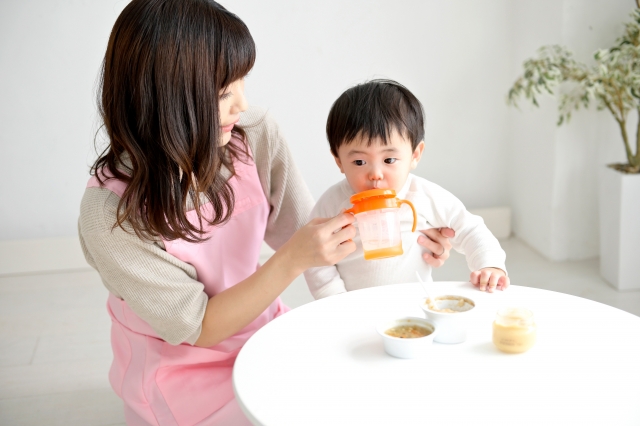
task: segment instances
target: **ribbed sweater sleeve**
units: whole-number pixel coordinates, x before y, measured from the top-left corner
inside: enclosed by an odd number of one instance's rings
[[[114,227],[119,197],[108,189],[100,188],[87,188],[82,200],[78,225],[81,244],[88,263],[98,271],[106,288],[117,297],[126,301],[130,308],[141,318],[148,323],[161,338],[171,344],[178,344],[185,342],[193,344],[199,336],[208,298],[203,291],[204,285],[197,281],[195,268],[166,252],[159,244],[138,238],[128,225],[124,224],[126,231],[119,227]]]

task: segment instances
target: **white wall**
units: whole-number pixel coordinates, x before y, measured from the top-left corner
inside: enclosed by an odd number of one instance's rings
[[[585,110],[575,113],[570,123],[557,128],[557,104],[552,97],[544,97],[539,110],[521,101],[521,111],[513,110],[509,112],[510,167],[509,174],[509,199],[512,207],[514,233],[544,255],[553,260],[579,259],[597,256],[599,252],[597,189],[598,169],[608,163],[625,160],[622,141],[612,116],[606,111]],[[592,0],[588,2],[581,0],[524,0],[512,3],[513,65],[513,79],[522,72],[522,61],[533,56],[540,46],[550,44],[564,45],[572,51],[577,59],[590,65],[594,63],[592,57],[595,50],[612,45],[621,32],[635,3],[629,0]]]
[[[426,155],[417,172],[454,192],[471,208],[507,204],[504,94],[509,75],[509,67],[506,0],[494,1],[343,1],[303,2],[294,0],[252,1],[229,0],[221,2],[246,21],[257,42],[258,63],[246,83],[250,102],[269,108],[279,121],[314,196],[319,196],[326,187],[341,177],[330,156],[324,134],[325,119],[332,101],[345,89],[370,77],[394,78],[411,88],[424,104],[427,115]],[[75,235],[78,207],[93,154],[93,133],[97,127],[94,97],[94,84],[112,23],[126,2],[116,1],[29,0],[0,3],[0,61],[3,77],[0,81],[0,158],[6,159],[0,171],[0,240]]]
[[[424,104],[427,116],[426,151],[417,173],[446,187],[471,208],[512,205],[515,234],[553,260],[597,255],[596,166],[624,159],[616,125],[605,112],[578,112],[569,126],[556,128],[555,101],[547,97],[539,110],[524,104],[520,112],[505,105],[506,92],[521,70],[521,63],[543,44],[564,43],[585,61],[596,48],[612,43],[634,5],[633,0],[430,0],[398,1],[364,0],[311,2],[292,0],[222,0],[222,4],[246,21],[257,43],[258,60],[246,84],[250,102],[268,108],[279,121],[314,196],[341,177],[330,156],[324,134],[325,118],[332,102],[343,90],[368,78],[383,77],[396,79],[410,88]],[[0,240],[28,239],[75,236],[78,207],[94,155],[92,143],[97,124],[94,85],[111,26],[127,0],[26,0],[0,2],[0,158],[4,160],[0,173]]]
[[[418,170],[419,174],[440,184],[458,196],[470,207],[485,207],[507,203],[505,136],[506,107],[504,99],[510,64],[506,1],[411,1],[395,2],[371,0],[308,2],[292,1],[237,1],[223,2],[227,7],[244,19],[254,35],[258,49],[257,64],[246,84],[250,101],[269,108],[282,125],[314,196],[318,197],[330,184],[342,178],[330,155],[324,132],[327,114],[332,103],[344,90],[356,83],[375,77],[395,78],[410,88],[422,102],[426,111],[426,152]]]
[[[44,238],[75,235],[80,200],[88,174],[88,165],[93,157],[92,144],[94,131],[97,127],[94,97],[94,85],[111,27],[126,2],[111,0],[75,1],[69,0],[0,1],[0,158],[2,162],[0,169],[0,240]]]

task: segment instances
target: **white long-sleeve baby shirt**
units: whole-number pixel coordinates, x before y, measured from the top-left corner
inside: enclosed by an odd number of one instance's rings
[[[310,268],[304,274],[311,293],[317,299],[349,291],[376,286],[416,281],[416,271],[424,278],[430,276],[432,268],[423,260],[422,255],[426,250],[416,242],[423,229],[448,227],[453,229],[457,235],[450,240],[454,249],[458,252],[465,255],[469,269],[473,271],[488,267],[500,268],[506,272],[505,261],[506,255],[498,241],[485,225],[482,218],[467,211],[461,201],[440,186],[410,173],[404,186],[397,194],[398,198],[411,201],[415,207],[418,220],[416,231],[412,233],[413,215],[409,206],[402,204],[400,212],[400,225],[404,255],[394,257],[365,261],[359,231],[354,239],[356,250],[334,266]],[[343,210],[352,207],[350,197],[355,194],[345,179],[331,187],[322,195],[311,212],[311,218],[320,217],[334,217]]]

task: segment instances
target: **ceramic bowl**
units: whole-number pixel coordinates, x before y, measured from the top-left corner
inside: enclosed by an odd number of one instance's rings
[[[439,332],[434,341],[439,343],[454,344],[465,342],[467,335],[467,324],[474,314],[476,305],[474,301],[467,297],[458,295],[440,295],[433,297],[431,301],[427,304],[427,298],[422,299],[420,305],[427,319],[436,325]]]
[[[385,350],[389,355],[400,358],[408,359],[426,355],[432,346],[434,338],[438,333],[437,326],[432,322],[424,318],[412,317],[404,317],[381,323],[377,328],[378,333],[382,336]],[[393,327],[413,325],[425,328],[432,332],[428,335],[423,337],[408,338],[392,337],[385,332]]]

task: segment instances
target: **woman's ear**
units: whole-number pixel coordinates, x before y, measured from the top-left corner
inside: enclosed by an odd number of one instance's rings
[[[422,154],[424,150],[424,141],[420,141],[420,142],[417,146],[412,155],[411,162],[411,168],[412,170],[416,168],[421,158]]]
[[[333,156],[333,152],[332,155],[335,161],[341,172],[342,173],[344,174],[344,170],[340,158],[336,156]]]

